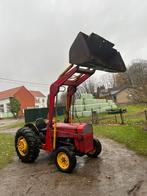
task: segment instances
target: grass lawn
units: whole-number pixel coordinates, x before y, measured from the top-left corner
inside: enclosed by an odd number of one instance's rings
[[[144,128],[140,126],[122,125],[115,125],[117,126],[111,125],[98,125],[100,126],[95,125],[94,128],[94,132],[96,136],[105,137],[109,138],[121,143],[125,144],[125,146],[132,150],[136,151],[138,153],[143,155],[147,155],[147,132],[142,129]]]
[[[0,168],[4,167],[6,164],[12,161],[14,154],[14,136],[9,134],[0,134]]]
[[[124,105],[123,107],[123,105],[120,107],[125,108],[127,109],[127,113],[130,114],[138,113],[144,111],[146,108],[147,110],[147,104],[137,104],[133,105]]]

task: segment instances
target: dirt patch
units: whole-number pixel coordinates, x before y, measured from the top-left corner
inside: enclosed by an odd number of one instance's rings
[[[64,174],[58,171],[54,166],[53,161],[53,157],[44,152],[41,153],[37,161],[33,164],[28,165],[21,163],[16,157],[13,163],[9,165],[5,168],[0,171],[0,195],[3,196],[15,195],[16,196],[23,196],[27,195],[36,196],[44,196],[49,195],[60,196],[64,195],[65,196],[76,196],[74,195],[87,196],[91,195],[94,196],[129,196],[147,196],[147,159],[143,157],[137,155],[133,152],[128,150],[122,146],[108,139],[101,139],[103,147],[103,152],[99,159],[91,159],[85,156],[81,158],[78,158],[78,162],[77,167],[72,174]]]
[[[0,128],[0,133],[10,134],[8,133],[15,135],[15,134],[18,129],[19,128],[14,128],[8,129],[4,128]]]
[[[12,125],[19,122],[24,121],[23,119],[0,119],[0,128],[2,128],[6,126]]]

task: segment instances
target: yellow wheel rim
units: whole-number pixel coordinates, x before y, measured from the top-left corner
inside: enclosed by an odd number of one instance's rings
[[[65,170],[66,169],[69,167],[69,158],[65,152],[59,152],[57,156],[57,162],[60,168]]]
[[[19,152],[21,156],[25,156],[28,150],[28,145],[26,139],[22,136],[18,138],[17,147]]]

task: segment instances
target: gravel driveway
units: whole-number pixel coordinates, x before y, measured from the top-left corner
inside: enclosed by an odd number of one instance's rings
[[[38,159],[35,163],[29,165],[21,163],[15,156],[14,162],[10,164],[5,168],[0,170],[0,195],[3,196],[27,196],[25,195],[34,196],[44,196],[48,195],[59,196],[65,195],[64,196],[108,196],[147,196],[147,158],[142,157],[137,155],[133,152],[128,150],[121,145],[111,140],[107,139],[101,139],[103,147],[103,152],[98,159],[91,159],[85,156],[78,159],[77,169],[71,174],[65,174],[60,172],[55,169],[53,162],[53,157],[42,151]]]

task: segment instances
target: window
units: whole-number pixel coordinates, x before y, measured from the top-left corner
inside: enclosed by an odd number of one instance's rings
[[[35,98],[36,102],[36,103],[40,103],[40,99],[39,98]]]
[[[10,112],[10,103],[8,103],[6,104],[7,110],[7,112]]]
[[[4,105],[2,104],[0,104],[0,112],[4,112]]]
[[[35,102],[38,103],[38,98],[35,98]]]

